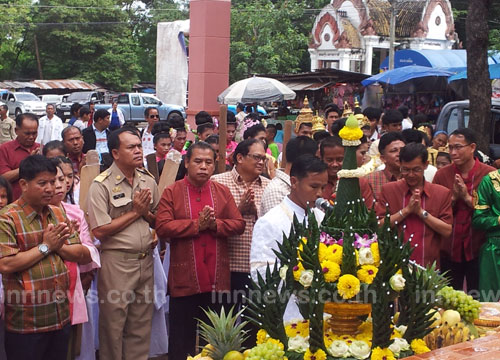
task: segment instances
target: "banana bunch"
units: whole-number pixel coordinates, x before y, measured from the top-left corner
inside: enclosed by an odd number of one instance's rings
[[[470,329],[464,322],[460,321],[455,324],[451,326],[446,322],[442,323],[439,327],[437,327],[430,333],[424,337],[424,342],[425,340],[427,346],[432,350],[471,340],[475,337],[470,334]]]

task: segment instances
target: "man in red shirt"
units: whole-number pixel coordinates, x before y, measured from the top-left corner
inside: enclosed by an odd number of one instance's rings
[[[35,142],[38,132],[38,118],[33,114],[27,112],[16,117],[16,126],[15,131],[17,135],[16,139],[5,143],[0,146],[0,174],[4,177],[12,184],[13,196],[13,200],[17,200],[21,194],[21,189],[18,182],[19,178],[19,166],[22,160],[31,155],[38,154],[40,153],[40,144]]]
[[[454,130],[449,139],[449,152],[453,163],[441,169],[436,173],[433,182],[446,187],[452,191],[453,221],[453,230],[450,238],[441,243],[441,270],[449,270],[448,276],[453,280],[451,284],[455,289],[462,290],[464,278],[467,282],[467,291],[477,290],[479,285],[479,250],[485,239],[484,232],[472,228],[471,223],[474,207],[473,194],[477,189],[483,177],[496,169],[480,162],[474,155],[476,148],[476,135],[473,130],[466,128]]]
[[[435,262],[439,265],[439,251],[442,238],[447,239],[451,234],[453,217],[451,203],[451,191],[440,185],[433,184],[425,181],[424,172],[428,164],[428,154],[424,145],[416,143],[410,143],[400,150],[400,156],[402,180],[388,183],[383,186],[376,207],[377,215],[383,219],[387,210],[391,214],[390,221],[393,226],[397,224],[404,233],[405,241],[411,240],[415,248],[412,254],[411,259],[424,266]]]
[[[169,336],[169,360],[185,360],[188,355],[194,355],[197,324],[197,319],[205,318],[201,309],[217,308],[217,293],[230,290],[230,276],[228,242],[228,236],[241,235],[245,229],[245,222],[241,215],[228,187],[209,179],[215,170],[215,153],[209,145],[203,142],[197,142],[190,147],[186,155],[187,176],[166,188],[161,197],[156,219],[156,232],[160,238],[169,239],[171,248],[170,258],[169,287],[170,301],[169,320],[170,328],[175,329]]]

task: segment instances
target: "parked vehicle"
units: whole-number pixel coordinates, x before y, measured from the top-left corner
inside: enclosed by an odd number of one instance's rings
[[[56,114],[64,121],[71,117],[70,109],[73,103],[78,103],[82,105],[86,106],[92,101],[97,104],[100,103],[104,103],[104,98],[102,93],[97,91],[84,91],[82,92],[74,92],[70,94],[66,97],[66,95],[63,95],[63,100],[56,108]]]
[[[52,94],[43,94],[45,95],[40,95],[39,97],[41,101],[46,103],[47,104],[51,104],[56,106],[62,102],[63,97],[62,95]]]
[[[159,110],[160,120],[168,120],[174,113],[186,118],[185,108],[177,105],[165,104],[156,97],[152,95],[143,93],[122,93],[117,96],[118,107],[121,109],[124,114],[125,121],[136,122],[140,122],[144,121],[144,110],[148,107],[155,107]],[[95,109],[107,109],[111,108],[111,104],[100,104],[95,106]]]
[[[31,93],[27,92],[19,92],[3,91],[0,92],[1,96],[0,101],[8,106],[9,114],[17,116],[22,113],[27,112],[33,113],[38,116],[41,116],[45,114],[46,107],[46,103],[41,101],[37,96]]]
[[[460,101],[448,102],[442,109],[439,115],[436,125],[436,130],[443,130],[450,134],[455,130],[459,128],[468,127],[469,125],[469,100],[464,100]],[[492,99],[491,114],[491,134],[489,135],[490,141],[490,157],[494,159],[500,158],[500,99]],[[486,134],[479,134],[479,136],[486,136]]]

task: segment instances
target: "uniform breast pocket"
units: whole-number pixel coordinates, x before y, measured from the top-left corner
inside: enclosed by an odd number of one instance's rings
[[[3,124],[0,127],[0,131],[2,136],[5,137],[9,137],[11,133],[11,125]]]
[[[128,197],[126,197],[124,193],[123,196],[119,196],[122,194],[117,194],[112,197],[110,202],[111,202],[112,207],[110,216],[113,218],[120,216],[125,213],[131,210],[132,206],[132,199]]]

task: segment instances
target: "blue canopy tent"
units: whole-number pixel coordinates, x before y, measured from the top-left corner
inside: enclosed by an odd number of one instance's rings
[[[489,65],[490,80],[491,79],[500,79],[500,63],[496,63],[496,64]],[[458,73],[448,78],[448,82],[450,83],[457,80],[462,80],[467,79],[467,70]]]
[[[435,68],[448,68],[449,70],[458,72],[466,70],[467,62],[467,55],[466,50],[399,50],[395,52],[394,61],[394,68],[399,68],[411,65],[417,65]],[[489,65],[493,64],[500,63],[500,53],[494,53],[489,55],[488,60]],[[387,56],[380,66],[380,70],[387,70],[389,60]]]
[[[367,86],[376,83],[384,83],[390,85],[397,85],[416,78],[437,77],[443,77],[447,78],[455,74],[455,73],[446,69],[441,69],[417,65],[411,65],[413,66],[408,66],[397,68],[383,72],[361,81],[363,86]]]

